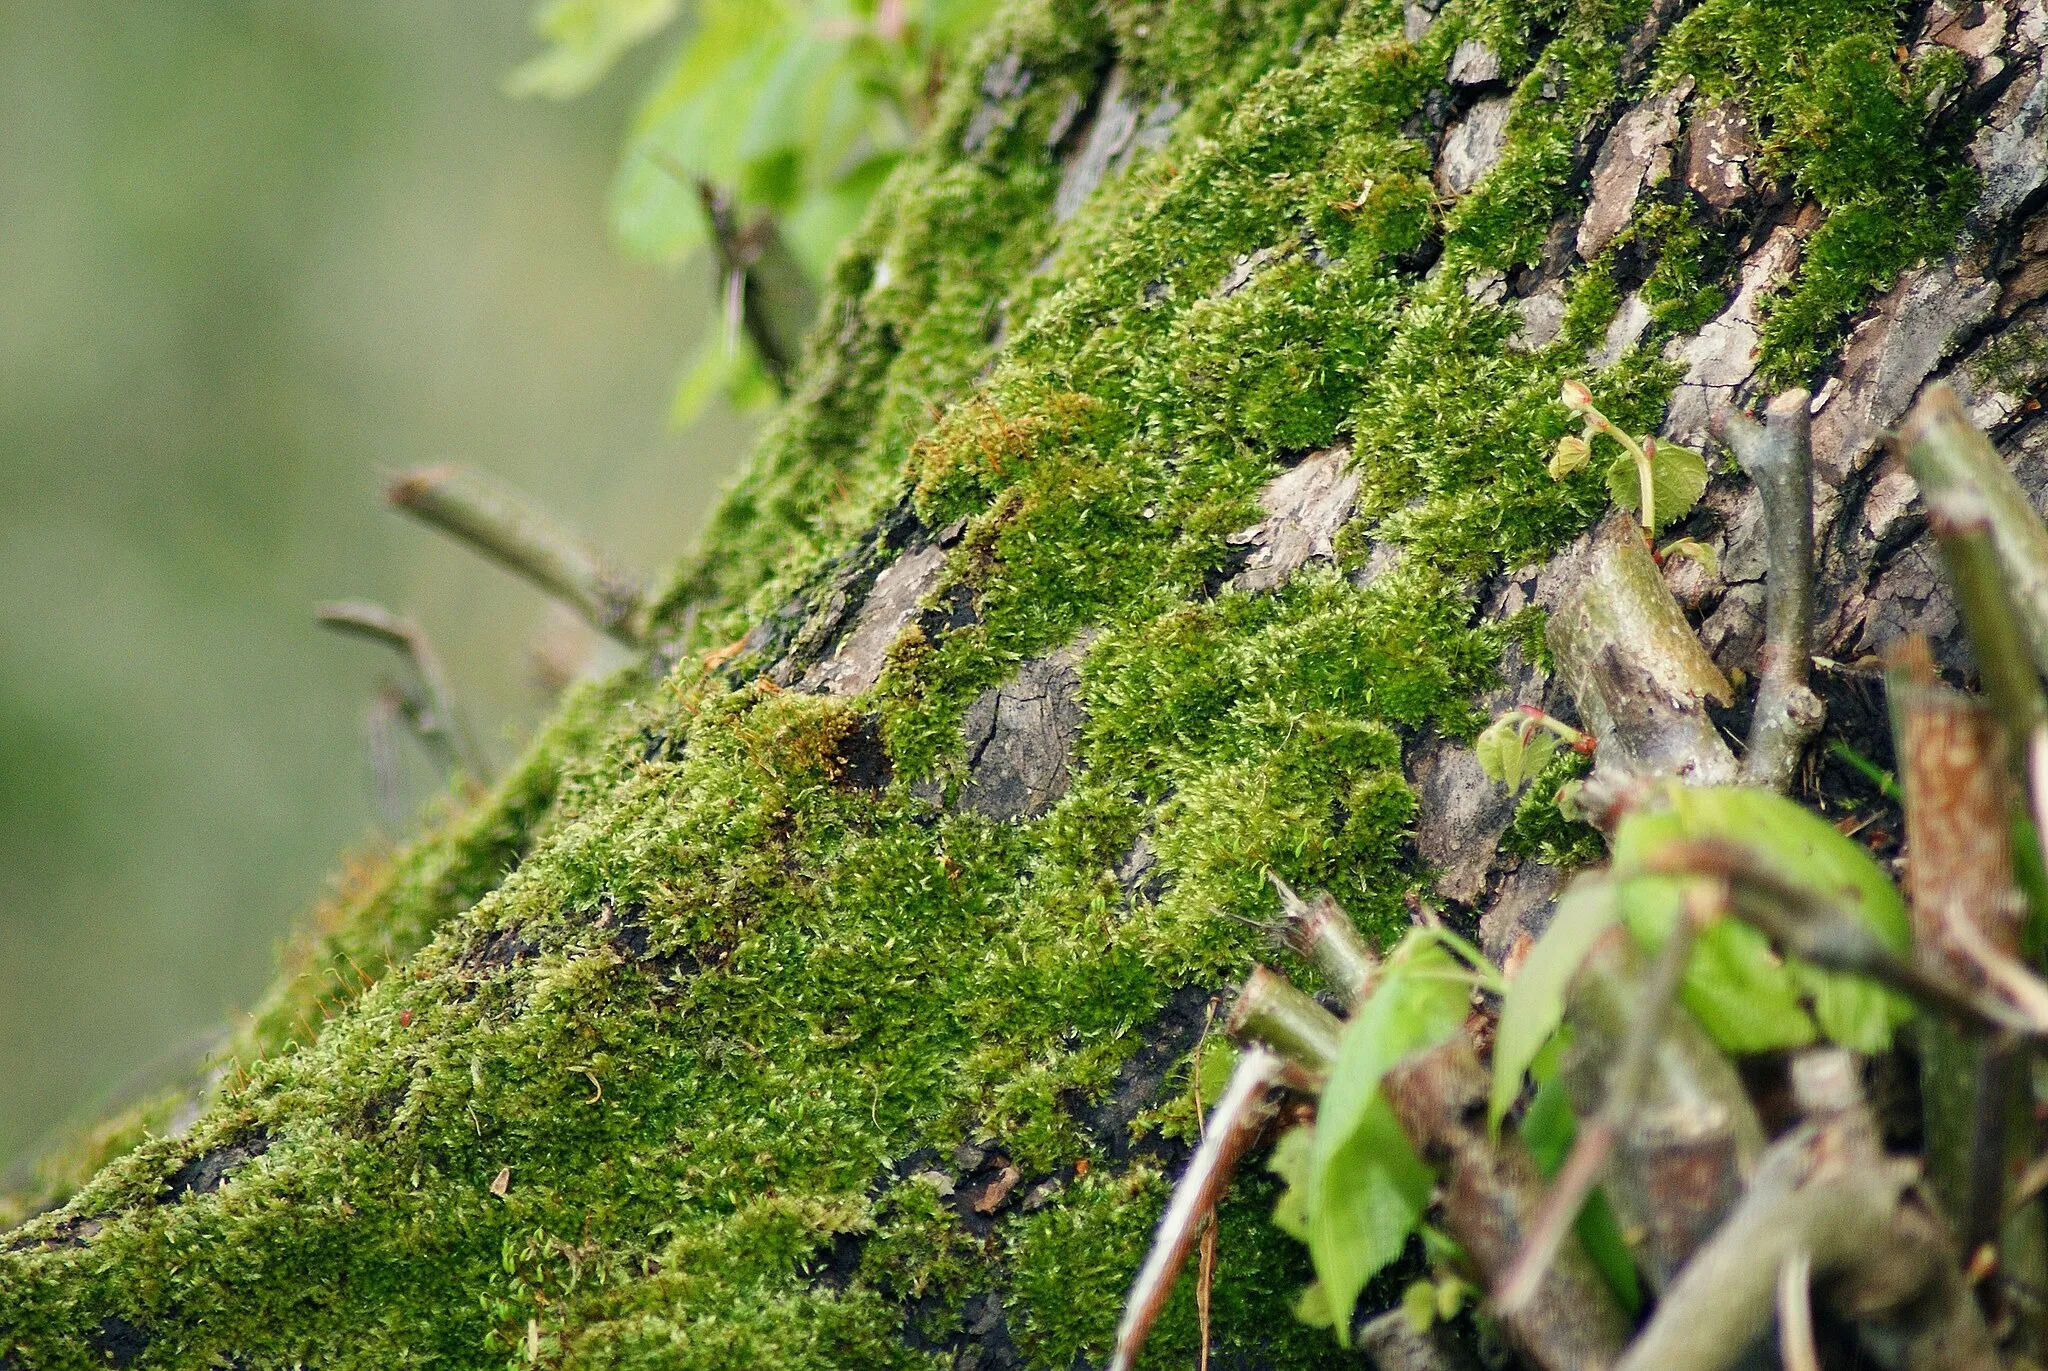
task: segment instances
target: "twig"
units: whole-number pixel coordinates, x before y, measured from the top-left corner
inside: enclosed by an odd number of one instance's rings
[[[1915,1164],[1885,1156],[1874,1120],[1858,1099],[1845,1108],[1811,1119],[1768,1148],[1745,1198],[1673,1283],[1615,1371],[1725,1371],[1768,1331],[1787,1261],[1803,1254],[1838,1312],[1859,1322],[1887,1322],[1901,1365],[1912,1371],[1998,1371],[1998,1359],[1979,1312],[1957,1269],[1953,1246],[1937,1213],[1914,1190]]]
[[[1369,993],[1379,969],[1379,958],[1338,903],[1327,891],[1320,891],[1310,900],[1304,902],[1278,874],[1268,870],[1268,879],[1280,896],[1283,917],[1276,934],[1285,947],[1312,962],[1345,1003],[1355,1009]]]
[[[461,769],[480,782],[489,783],[490,770],[458,714],[438,658],[422,629],[413,621],[371,601],[324,602],[313,609],[316,622],[333,631],[381,645],[399,656],[409,679],[394,690],[395,699],[386,702],[410,722],[425,743],[441,754],[451,769]]]
[[[1812,1261],[1808,1252],[1796,1251],[1782,1263],[1779,1271],[1778,1298],[1779,1346],[1782,1371],[1822,1371],[1815,1339],[1810,1296]]]
[[[1982,996],[1940,974],[1924,970],[1892,952],[1867,925],[1810,890],[1784,880],[1741,845],[1711,838],[1669,842],[1642,864],[1642,874],[1725,876],[1730,882],[1730,913],[1764,933],[1787,951],[1822,968],[1862,975],[1948,1016],[1969,1032],[2013,1035],[2039,1046],[2048,1034],[2048,1024],[2035,1021],[2004,1001]]]
[[[1510,1263],[1526,1245],[1530,1223],[1541,1202],[1545,1184],[1532,1156],[1510,1133],[1496,1146],[1487,1128],[1485,1104],[1490,1080],[1464,1037],[1400,1060],[1382,1077],[1381,1094],[1420,1155],[1438,1171],[1442,1226],[1465,1250],[1482,1280],[1497,1289]],[[1510,1339],[1543,1371],[1611,1366],[1627,1338],[1627,1319],[1581,1245],[1568,1242],[1542,1272],[1538,1295],[1517,1311],[1502,1313],[1501,1322]]]
[[[1404,1309],[1397,1307],[1368,1321],[1359,1328],[1355,1340],[1358,1346],[1380,1371],[1480,1371],[1477,1360],[1450,1335],[1441,1321],[1433,1322],[1427,1330],[1418,1331]]]
[[[694,181],[704,211],[725,292],[725,310],[729,329],[735,324],[744,329],[776,391],[786,396],[792,388],[805,337],[819,309],[818,296],[806,272],[780,233],[772,215],[764,213],[743,228],[733,197],[706,180]]]
[[[1536,1295],[1543,1276],[1569,1232],[1623,1130],[1642,1106],[1666,1020],[1671,1015],[1697,933],[1727,907],[1726,887],[1716,890],[1689,892],[1683,915],[1676,921],[1645,982],[1600,1113],[1580,1128],[1572,1149],[1530,1227],[1526,1243],[1494,1291],[1493,1306],[1504,1318],[1521,1313]]]
[[[1763,1127],[1737,1070],[1688,1013],[1667,1014],[1651,1077],[1640,1105],[1625,1122],[1601,1183],[1638,1265],[1654,1290],[1662,1291],[1738,1199],[1764,1145]],[[1560,1076],[1580,1117],[1596,1115],[1605,1105],[1612,1065],[1625,1051],[1647,974],[1646,960],[1625,928],[1614,926],[1594,942],[1569,986],[1566,1019],[1572,1029]]]
[[[1281,1060],[1274,1054],[1255,1046],[1244,1051],[1223,1096],[1209,1117],[1204,1138],[1175,1189],[1146,1259],[1133,1284],[1116,1335],[1109,1371],[1128,1371],[1165,1304],[1177,1276],[1197,1238],[1204,1219],[1210,1216],[1240,1157],[1258,1135],[1270,1114],[1269,1093],[1280,1074]]]
[[[2048,672],[2048,534],[2027,496],[1987,437],[1970,423],[1952,386],[1944,382],[1931,387],[1907,418],[1896,441],[1931,506],[1951,491],[1971,491],[1980,499],[2005,584],[2021,619],[2024,638],[2037,667]]]
[[[403,473],[388,485],[385,496],[392,505],[460,540],[564,602],[594,626],[629,647],[639,647],[644,631],[643,593],[638,586],[608,570],[600,557],[551,515],[524,496],[473,471],[452,465]]]
[[[1279,974],[1261,965],[1255,968],[1240,992],[1225,1026],[1228,1033],[1236,1041],[1252,1040],[1264,1044],[1287,1061],[1319,1078],[1326,1076],[1337,1058],[1343,1024],[1330,1012]]]
[[[1763,425],[1732,412],[1721,420],[1722,431],[1743,470],[1753,479],[1762,504],[1769,561],[1766,589],[1766,632],[1759,689],[1743,766],[1746,780],[1782,791],[1790,786],[1804,749],[1824,722],[1825,707],[1808,686],[1814,606],[1813,507],[1810,440],[1810,393],[1796,388],[1776,396],[1767,406]]]

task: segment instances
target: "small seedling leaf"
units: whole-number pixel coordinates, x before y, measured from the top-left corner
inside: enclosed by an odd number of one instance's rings
[[[1659,530],[1679,520],[1692,509],[1706,488],[1708,473],[1704,459],[1699,452],[1673,444],[1658,442],[1651,447],[1651,465],[1655,526]],[[1635,461],[1625,450],[1607,467],[1607,486],[1616,504],[1632,511],[1640,508],[1640,481]]]

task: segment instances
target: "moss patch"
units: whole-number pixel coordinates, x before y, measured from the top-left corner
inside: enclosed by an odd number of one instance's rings
[[[1247,920],[1272,912],[1262,870],[1334,889],[1379,937],[1394,933],[1414,870],[1401,748],[1422,727],[1469,734],[1504,645],[1528,625],[1484,623],[1474,607],[1482,578],[1548,556],[1605,507],[1597,475],[1551,482],[1544,459],[1572,422],[1555,397],[1617,302],[1605,265],[1575,275],[1566,333],[1533,352],[1510,348],[1516,315],[1466,289],[1474,274],[1534,261],[1624,88],[1620,58],[1641,4],[1453,2],[1420,44],[1403,41],[1398,4],[1295,0],[1194,5],[1025,0],[990,35],[840,261],[804,379],[662,604],[676,666],[659,682],[631,673],[581,701],[500,796],[402,860],[313,942],[250,1032],[241,1066],[190,1134],[135,1145],[59,1210],[0,1240],[0,1350],[32,1367],[102,1364],[110,1338],[144,1341],[138,1365],[288,1364],[937,1366],[968,1346],[1048,1367],[1101,1356],[1177,1154],[1156,1131],[1196,1007],[1260,954]],[[978,694],[1085,633],[1083,728],[1072,787],[1042,818],[1003,824],[930,802],[965,773],[958,725]],[[897,642],[877,687],[857,701],[800,695],[763,677],[792,635],[750,632],[770,622],[824,622],[850,548],[872,559],[957,522],[933,614]],[[1334,1343],[1288,1318],[1306,1266],[1254,1183],[1226,1207],[1214,1337],[1224,1359],[1336,1365]],[[1305,449],[1352,443],[1359,509],[1339,566],[1313,565],[1270,595],[1231,588],[1232,532],[1258,520],[1257,492]],[[1474,195],[1438,204],[1425,142],[1457,41],[1495,40],[1516,83],[1506,156]],[[1184,101],[1172,135],[1058,225],[1051,212],[1074,112],[1119,60],[1143,109]],[[1849,116],[1757,45],[1765,5],[1726,6],[1725,34],[1698,24],[1665,61],[1808,128]],[[1665,329],[1694,323],[1720,269],[1683,218],[1653,221]],[[1591,380],[1602,410],[1635,432],[1655,427],[1675,374],[1642,347]],[[1013,51],[1033,81],[985,144],[961,150],[984,66]],[[1796,51],[1822,53],[1898,20],[1893,10],[1836,6]],[[1184,1289],[1148,1363],[1184,1365],[1195,1334]],[[1534,855],[1569,856],[1578,837],[1528,812],[1513,840]],[[949,1159],[1000,1152],[1019,1183],[981,1211],[988,1184]],[[1837,216],[1862,203],[1827,161],[1795,170]],[[1867,72],[1847,56],[1820,75],[1906,101],[1909,77]],[[1956,185],[1937,146],[1907,181]],[[1120,877],[1141,834],[1156,863],[1141,882]]]

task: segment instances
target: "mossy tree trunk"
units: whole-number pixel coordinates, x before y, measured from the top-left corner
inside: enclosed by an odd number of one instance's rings
[[[1571,716],[1544,669],[1540,628],[1609,496],[1597,470],[1553,482],[1544,460],[1575,422],[1555,397],[1579,376],[1618,422],[1696,442],[1714,407],[1801,382],[1815,387],[1824,695],[1834,735],[1884,748],[1866,655],[1901,630],[1928,631],[1952,669],[1966,665],[1906,476],[1882,459],[1880,436],[1932,377],[1952,380],[2036,492],[2048,483],[2048,429],[2031,398],[2048,372],[2045,17],[2037,0],[1948,8],[1847,0],[1449,0],[1444,4],[1022,0],[999,21],[837,267],[797,390],[658,609],[647,662],[571,699],[516,776],[383,869],[356,873],[201,1085],[150,1100],[55,1159],[0,1244],[0,1367],[570,1364],[1053,1367],[1098,1357],[1194,1122],[1193,1079],[1216,995],[1260,957],[1267,870],[1335,893],[1378,936],[1395,932],[1416,889],[1499,946],[1597,846],[1547,805],[1570,754],[1517,805],[1481,778],[1468,741],[1491,710],[1526,702]],[[1221,1365],[1334,1364],[1335,1342],[1289,1317],[1306,1262],[1264,1219],[1272,1192],[1250,1178],[1223,1208],[1212,1330]],[[1675,560],[1666,573],[1720,666],[1756,672],[1765,564],[1758,501],[1730,472],[1681,529],[1719,552],[1718,570]],[[1187,1364],[1198,1324],[1185,1288],[1151,1346],[1154,1365]],[[1798,782],[1810,799],[1863,784],[1816,748]]]

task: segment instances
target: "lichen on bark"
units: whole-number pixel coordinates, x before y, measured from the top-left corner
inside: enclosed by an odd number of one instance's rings
[[[1689,366],[1688,331],[1729,300],[1715,398],[1829,362],[1841,327],[1906,272],[1849,341],[1834,421],[1821,411],[1831,644],[1851,643],[1900,599],[1885,589],[1917,525],[1868,526],[1872,442],[1930,372],[1989,333],[2001,290],[2026,310],[2025,190],[1943,264],[1907,271],[1963,225],[1959,186],[1992,176],[1970,122],[2038,72],[2039,16],[2015,6],[1994,54],[1953,63],[1902,26],[1918,11],[1873,0],[1556,0],[1019,2],[997,23],[839,261],[795,391],[656,610],[650,658],[576,701],[518,774],[340,905],[178,1131],[163,1100],[80,1154],[107,1163],[61,1205],[0,1236],[0,1366],[402,1364],[1053,1366],[1100,1355],[1194,1120],[1192,1068],[1213,990],[1242,975],[1273,900],[1264,873],[1331,890],[1380,938],[1405,923],[1404,892],[1435,880],[1409,835],[1453,799],[1482,691],[1541,687],[1540,610],[1570,594],[1571,551],[1607,502],[1597,474],[1552,481],[1544,459],[1576,421],[1555,401],[1561,378],[1583,375],[1618,424],[1650,432]],[[1335,1343],[1288,1316],[1307,1268],[1249,1186],[1224,1208],[1213,1336],[1238,1364],[1334,1365]],[[1718,545],[1725,580],[1671,571],[1723,666],[1748,664],[1755,511],[1731,474],[1684,530]],[[1546,857],[1584,851],[1582,832],[1489,804],[1452,915],[1541,902]],[[1244,577],[1286,471],[1347,444],[1349,521],[1279,577]],[[1676,91],[1669,160],[1645,154],[1620,233],[1577,253],[1588,175],[1630,105]],[[1944,269],[1989,302],[1932,338],[1895,303]],[[1188,1361],[1197,1325],[1185,1287],[1150,1346],[1152,1365]],[[1903,150],[1878,170],[1901,224],[1856,186],[1877,139]],[[1731,183],[1731,101],[1763,140]],[[1743,270],[1791,243],[1789,282]],[[1474,160],[1444,195],[1444,149]],[[861,615],[880,584],[893,629]],[[1719,163],[1676,144],[1713,134]]]

